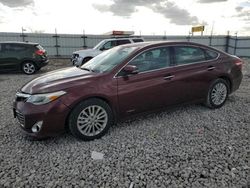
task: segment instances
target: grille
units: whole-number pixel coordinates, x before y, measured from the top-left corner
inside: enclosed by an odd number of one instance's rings
[[[23,97],[16,97],[16,101],[24,101],[25,102],[27,98]]]
[[[75,58],[79,57],[79,54],[73,54],[73,58]]]
[[[78,55],[80,54],[73,54],[72,57],[72,59],[74,59],[80,56]]]
[[[21,113],[17,111],[16,110],[16,115],[19,122],[22,126],[25,126],[25,116]]]

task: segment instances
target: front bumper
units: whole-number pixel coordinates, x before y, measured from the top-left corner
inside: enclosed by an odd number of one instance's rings
[[[77,59],[79,56],[79,54],[72,54],[71,59],[70,59],[72,63],[72,65],[76,66],[75,65],[75,64],[77,60]]]
[[[55,136],[65,131],[65,124],[70,110],[67,106],[62,103],[60,99],[50,103],[42,105],[34,105],[30,103],[28,103],[24,101],[14,101],[13,106],[14,117],[16,117],[22,129],[28,135],[33,137],[40,138]],[[39,122],[40,121],[44,122],[43,123],[40,131],[36,133],[32,132],[32,126]]]

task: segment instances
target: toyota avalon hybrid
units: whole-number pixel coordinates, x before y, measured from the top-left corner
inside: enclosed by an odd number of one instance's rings
[[[203,103],[210,108],[219,108],[224,105],[229,94],[233,92],[239,88],[242,78],[242,60],[237,57],[207,46],[195,43],[187,42],[146,42],[123,45],[113,48],[95,57],[79,68],[73,67],[50,72],[27,83],[17,92],[13,107],[14,117],[16,117],[25,133],[34,137],[39,138],[53,136],[68,130],[76,137],[85,140],[92,140],[101,137],[107,132],[111,125],[122,119],[130,116],[185,103]]]

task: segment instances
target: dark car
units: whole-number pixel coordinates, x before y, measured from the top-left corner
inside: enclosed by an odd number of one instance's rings
[[[26,74],[32,74],[39,70],[42,67],[48,64],[49,61],[47,57],[46,52],[43,48],[42,46],[37,43],[23,42],[0,42],[0,71],[5,71],[3,72],[12,71],[22,71]]]
[[[17,94],[14,104],[14,115],[19,121],[23,130],[29,135],[39,138],[56,135],[68,128],[73,135],[84,140],[90,140],[99,138],[106,133],[111,125],[119,120],[130,116],[184,103],[204,103],[211,108],[219,108],[224,104],[229,94],[233,92],[239,88],[242,78],[242,63],[241,59],[210,47],[204,45],[188,42],[157,42],[155,43],[143,43],[123,45],[104,52],[91,60],[79,68],[73,67],[51,72],[35,79],[23,86]]]

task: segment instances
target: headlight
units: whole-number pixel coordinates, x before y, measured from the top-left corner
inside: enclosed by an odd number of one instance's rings
[[[35,105],[39,105],[46,104],[53,101],[57,99],[61,96],[67,93],[63,91],[59,91],[57,92],[42,94],[38,94],[32,95],[28,98],[26,102],[27,102],[31,103]]]

